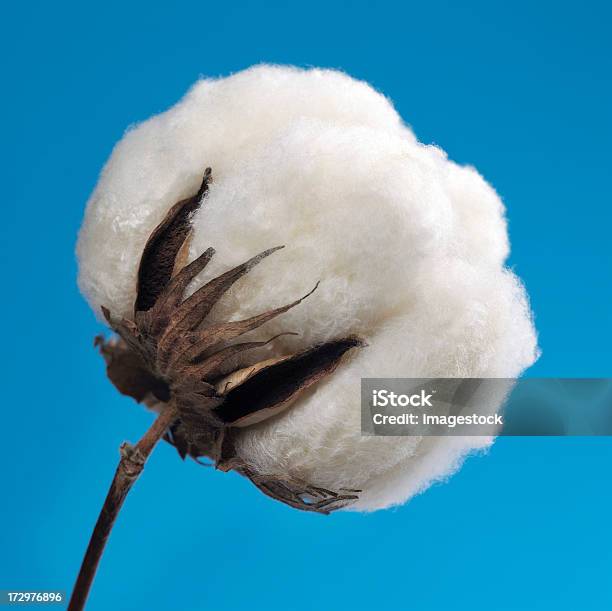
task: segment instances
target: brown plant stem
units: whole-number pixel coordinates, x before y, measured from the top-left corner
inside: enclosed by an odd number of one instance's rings
[[[146,461],[157,443],[177,417],[177,413],[174,405],[168,404],[145,434],[135,446],[125,443],[120,448],[121,458],[114,477],[95,526],[76,581],[67,611],[80,611],[84,608],[97,568],[113,526],[125,499],[129,491],[143,470]]]

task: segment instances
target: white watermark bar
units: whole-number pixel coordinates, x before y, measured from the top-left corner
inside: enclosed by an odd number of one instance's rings
[[[612,436],[612,379],[592,378],[523,378],[519,379],[499,378],[364,378],[361,382],[361,426],[363,435],[394,436],[489,436],[496,435],[519,436]]]

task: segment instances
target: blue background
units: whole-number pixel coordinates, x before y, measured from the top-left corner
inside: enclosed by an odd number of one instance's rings
[[[368,81],[390,96],[422,141],[439,143],[456,161],[474,164],[493,183],[508,204],[513,251],[511,263],[528,284],[544,354],[529,375],[611,376],[610,183],[610,11],[605,2],[221,2],[105,3],[12,3],[3,7],[0,41],[2,68],[2,248],[3,308],[0,563],[0,588],[70,589],[124,439],[138,440],[152,416],[113,391],[91,341],[100,328],[75,287],[74,243],[86,200],[102,165],[127,126],[173,105],[200,74],[223,75],[262,61],[336,67]],[[104,557],[90,600],[89,610],[396,609],[596,610],[612,608],[611,441],[607,438],[501,438],[487,457],[472,458],[448,484],[435,487],[402,508],[370,515],[338,514],[328,518],[296,512],[263,496],[247,481],[180,461],[170,446],[160,445],[126,503]]]

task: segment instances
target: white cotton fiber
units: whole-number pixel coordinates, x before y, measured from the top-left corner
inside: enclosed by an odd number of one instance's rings
[[[191,259],[211,245],[218,251],[199,283],[269,247],[285,243],[286,248],[267,259],[239,282],[214,310],[213,318],[242,318],[294,300],[322,280],[318,290],[302,304],[260,329],[257,337],[268,337],[285,330],[298,331],[301,336],[281,338],[271,351],[286,354],[325,340],[357,332],[370,346],[352,354],[332,376],[282,416],[243,431],[238,444],[238,453],[261,473],[287,473],[328,489],[354,488],[363,490],[356,509],[371,510],[399,503],[454,471],[469,451],[491,444],[490,437],[370,437],[360,435],[360,377],[514,377],[534,362],[537,354],[536,337],[524,288],[514,274],[503,266],[509,249],[503,205],[495,192],[473,168],[457,166],[437,147],[422,145],[402,122],[389,101],[366,84],[335,71],[258,66],[224,79],[199,81],[178,105],[130,130],[115,149],[89,202],[78,245],[80,287],[96,312],[102,304],[117,314],[129,315],[134,301],[136,269],[147,237],[173,203],[196,192],[204,167],[212,166],[214,181],[204,205],[194,216]]]

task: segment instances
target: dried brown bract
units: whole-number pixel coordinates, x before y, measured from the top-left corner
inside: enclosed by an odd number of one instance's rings
[[[181,457],[208,457],[218,469],[237,471],[250,479],[264,493],[298,509],[327,513],[346,505],[357,498],[357,490],[328,491],[295,479],[289,474],[262,474],[236,456],[233,440],[237,429],[253,425],[285,411],[301,393],[333,372],[347,351],[364,345],[358,337],[350,336],[327,342],[293,355],[255,363],[232,371],[236,358],[275,339],[237,343],[230,342],[296,306],[316,289],[293,302],[243,320],[207,324],[206,319],[212,308],[231,286],[264,259],[282,247],[271,248],[213,279],[187,297],[187,287],[211,260],[214,251],[211,247],[189,264],[185,265],[190,233],[189,218],[206,195],[212,172],[207,168],[200,188],[194,196],[177,203],[150,236],[143,252],[139,267],[137,293],[132,319],[116,319],[107,308],[102,308],[106,320],[120,338],[107,341],[97,337],[96,342],[107,363],[107,375],[120,392],[161,411],[170,403],[179,415],[166,432],[165,439],[175,446]]]

